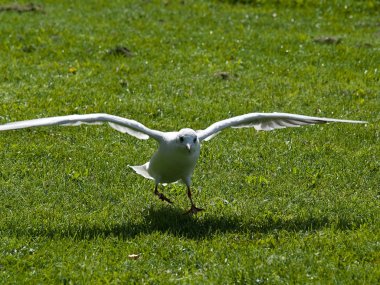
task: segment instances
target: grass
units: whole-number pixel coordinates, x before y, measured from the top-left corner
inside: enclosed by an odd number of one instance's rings
[[[162,190],[176,203],[172,207],[154,198],[152,182],[134,174],[127,166],[145,163],[156,148],[154,141],[139,141],[104,126],[56,127],[3,132],[0,136],[0,283],[91,284],[143,283],[208,284],[254,283],[261,284],[378,284],[380,280],[379,205],[380,160],[379,25],[378,17],[379,1],[321,1],[317,3],[310,1],[107,1],[36,1],[33,11],[19,12],[22,2],[0,12],[0,33],[2,40],[0,55],[0,123],[32,118],[77,113],[106,112],[138,120],[152,128],[175,130],[186,126],[201,130],[216,120],[253,111],[276,111],[369,121],[369,125],[345,125],[339,124],[262,132],[247,129],[226,131],[204,145],[193,179],[195,202],[207,210],[196,217],[182,216],[188,205],[184,187],[175,183]],[[139,254],[137,259],[130,258],[129,254]]]

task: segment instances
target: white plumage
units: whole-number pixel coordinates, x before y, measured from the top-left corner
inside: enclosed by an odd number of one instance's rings
[[[221,131],[229,127],[236,128],[254,127],[257,130],[262,130],[267,131],[289,127],[337,122],[344,123],[368,123],[364,121],[345,120],[306,116],[302,115],[283,113],[251,113],[226,119],[215,123],[203,130],[194,131],[188,128],[182,129],[177,132],[164,132],[151,129],[136,121],[112,115],[98,113],[100,114],[73,115],[53,117],[21,121],[0,125],[0,131],[11,130],[41,126],[62,125],[99,124],[106,122],[113,128],[118,131],[128,134],[140,139],[154,138],[159,145],[157,150],[149,161],[143,165],[139,166],[131,166],[136,172],[144,177],[155,181],[155,188],[154,192],[161,200],[172,203],[167,197],[158,191],[158,185],[161,183],[169,183],[181,180],[187,185],[187,193],[191,203],[191,207],[188,213],[196,213],[202,209],[196,207],[192,200],[190,187],[192,174],[200,154],[200,146],[203,141],[207,141],[213,138]]]

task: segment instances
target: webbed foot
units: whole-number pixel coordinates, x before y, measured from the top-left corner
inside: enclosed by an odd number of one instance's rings
[[[171,204],[173,204],[173,202],[163,194],[161,193],[156,193],[156,194],[160,200],[165,201]]]
[[[185,214],[193,215],[199,213],[197,212],[205,211],[203,210],[205,209],[201,208],[196,207],[193,203],[191,207]]]
[[[168,202],[168,203],[172,204],[174,203],[163,194],[158,191],[158,185],[155,186],[154,194],[157,195],[160,200]]]

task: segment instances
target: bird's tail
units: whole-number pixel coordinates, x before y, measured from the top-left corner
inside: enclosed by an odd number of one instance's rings
[[[128,166],[130,167],[138,174],[148,179],[155,179],[148,173],[149,163],[150,162],[148,162],[143,165],[137,166]]]

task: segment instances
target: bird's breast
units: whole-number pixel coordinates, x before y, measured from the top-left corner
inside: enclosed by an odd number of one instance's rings
[[[199,150],[191,152],[181,150],[177,151],[166,151],[158,150],[153,156],[150,161],[149,170],[149,174],[153,176],[158,182],[163,183],[169,183],[177,181],[185,178],[191,176],[194,169],[199,156]]]

